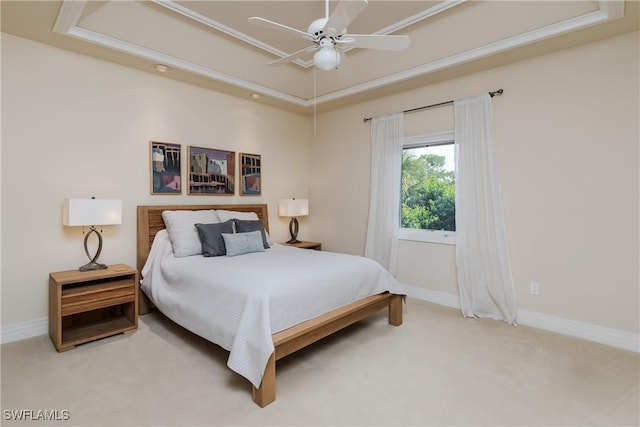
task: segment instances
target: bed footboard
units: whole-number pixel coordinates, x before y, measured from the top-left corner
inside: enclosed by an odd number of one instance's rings
[[[384,293],[363,299],[277,333],[273,335],[273,339],[275,350],[269,359],[267,363],[260,388],[252,387],[252,396],[255,403],[262,408],[275,401],[276,391],[275,385],[276,361],[290,354],[338,331],[384,308],[388,308],[388,322],[394,326],[400,326],[403,321],[402,305],[403,295]]]

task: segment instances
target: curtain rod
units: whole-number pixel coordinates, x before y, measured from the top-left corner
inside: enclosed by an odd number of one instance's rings
[[[425,109],[446,105],[454,103],[454,102],[455,101],[452,100],[448,101],[435,104],[419,107],[407,110],[405,110],[401,113],[407,113],[419,111]],[[503,89],[499,89],[497,90],[488,92],[490,96],[490,97],[494,97],[496,95],[500,95],[504,93]],[[368,117],[363,119],[364,122],[367,122],[373,119],[373,117]]]

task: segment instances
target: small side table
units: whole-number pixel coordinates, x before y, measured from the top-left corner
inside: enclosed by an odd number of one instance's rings
[[[290,243],[285,243],[285,245],[299,248],[316,250],[321,251],[322,249],[322,244],[318,242],[306,241],[302,241],[298,243],[288,244]]]
[[[138,271],[124,264],[109,265],[107,269],[83,272],[74,270],[50,273],[49,278],[49,334],[58,352],[72,349],[79,344],[121,333],[129,333],[137,330],[138,318]]]

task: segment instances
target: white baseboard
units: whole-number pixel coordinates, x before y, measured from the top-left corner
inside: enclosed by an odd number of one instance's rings
[[[607,327],[567,319],[524,310],[518,310],[517,323],[520,324],[575,337],[615,347],[640,353],[640,335]]]
[[[520,309],[518,310],[517,323],[561,334],[575,337],[615,347],[640,353],[640,335],[607,327],[577,321]],[[455,295],[426,289],[415,286],[403,284],[408,296],[409,297],[431,302],[445,306],[460,309],[459,295]]]
[[[46,317],[43,318],[2,326],[0,333],[0,344],[3,344],[42,335],[48,335],[49,319]]]
[[[460,299],[458,295],[455,295],[427,289],[411,285],[402,284],[403,288],[407,291],[407,296],[413,298],[426,301],[453,308],[460,309]]]
[[[561,334],[575,337],[615,347],[640,353],[640,335],[615,329],[548,315],[524,310],[518,310],[517,323]],[[0,337],[0,343],[2,344],[48,334],[48,317],[2,326]],[[426,301],[453,308],[460,309],[459,296],[452,294],[440,292],[405,284],[403,286],[407,292],[408,297]]]

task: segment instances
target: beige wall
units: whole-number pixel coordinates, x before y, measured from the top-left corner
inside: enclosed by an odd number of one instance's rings
[[[635,32],[411,91],[326,113],[318,117],[318,132],[311,145],[310,196],[314,213],[310,218],[311,237],[322,240],[325,249],[361,254],[364,250],[368,205],[370,148],[369,125],[362,122],[363,117],[397,111],[503,88],[506,94],[494,99],[498,171],[504,199],[504,207],[514,279],[521,309],[634,333],[639,331],[639,276],[638,272],[639,202],[639,34]],[[426,289],[457,295],[454,246],[402,241],[399,246],[399,281]],[[453,130],[453,112],[451,106],[406,115],[406,135]],[[540,282],[540,296],[529,295],[529,283]]]
[[[639,176],[638,33],[633,33],[319,115],[314,137],[311,119],[134,70],[2,34],[2,265],[2,322],[3,326],[40,319],[47,315],[47,273],[74,268],[85,262],[81,231],[61,226],[61,201],[68,197],[115,197],[123,200],[123,225],[105,228],[102,262],[135,264],[135,206],[139,204],[247,202],[261,201],[269,204],[272,233],[277,241],[287,237],[287,220],[277,218],[277,200],[287,196],[310,197],[311,215],[301,221],[301,237],[321,241],[327,250],[363,254],[369,197],[369,127],[362,118],[502,88],[506,94],[494,100],[498,162],[513,269],[521,309],[631,332],[638,333],[638,232]],[[148,141],[153,139],[184,144],[260,153],[264,161],[264,190],[261,198],[173,196],[149,196]],[[398,278],[404,283],[453,295],[457,293],[453,246],[401,241]],[[454,122],[451,107],[406,115],[406,135],[451,130]],[[540,297],[528,295],[530,281],[541,282]]]
[[[276,241],[283,241],[288,235],[287,220],[277,217],[277,200],[284,197],[306,197],[308,189],[307,174],[311,128],[310,118],[297,115],[153,75],[2,34],[2,326],[47,317],[47,281],[49,272],[76,268],[86,262],[81,229],[62,227],[61,209],[64,198],[121,198],[123,203],[123,225],[104,228],[104,247],[100,261],[108,263],[124,262],[135,266],[135,231],[136,205],[184,203],[268,203],[272,235]],[[173,142],[183,144],[183,180],[186,172],[186,147],[192,145],[263,154],[263,193],[261,197],[229,197],[187,196],[183,186],[183,196],[151,196],[149,188],[149,140]]]

